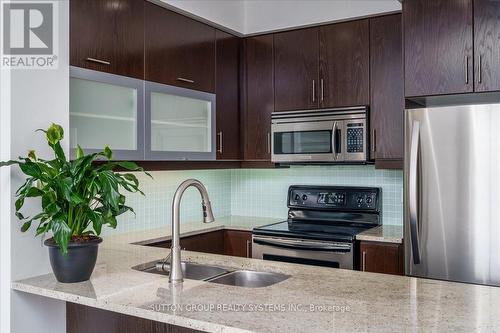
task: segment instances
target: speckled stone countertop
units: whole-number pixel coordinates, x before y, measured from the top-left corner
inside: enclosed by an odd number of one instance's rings
[[[357,240],[371,241],[391,243],[402,243],[403,237],[403,226],[391,225],[381,225],[381,226],[367,230],[355,236]]]
[[[131,270],[133,266],[162,258],[169,253],[167,249],[129,244],[156,237],[150,232],[106,237],[99,250],[98,260],[94,273],[89,281],[73,284],[62,284],[57,282],[52,273],[11,283],[12,288],[16,290],[171,324],[211,332],[436,332],[500,332],[500,288],[346,270],[301,265],[184,251],[182,260],[234,268],[283,273],[292,276],[286,280],[265,288],[243,288],[186,279],[181,287],[170,287],[166,276]],[[275,220],[232,217],[216,221],[214,228],[237,226],[250,229],[253,223],[262,224],[270,223]],[[186,232],[189,228],[187,224],[181,226]],[[165,231],[160,237],[168,236],[169,231]]]

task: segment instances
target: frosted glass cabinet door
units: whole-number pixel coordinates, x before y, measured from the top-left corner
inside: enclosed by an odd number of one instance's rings
[[[208,93],[151,82],[146,82],[146,159],[151,160],[215,160],[215,95]]]
[[[119,160],[127,159],[134,160],[144,160],[144,110],[143,106],[144,82],[140,80],[81,68],[70,67],[70,144],[73,159],[75,149],[79,144],[86,153],[90,153],[102,150],[107,144],[113,151],[113,160]]]

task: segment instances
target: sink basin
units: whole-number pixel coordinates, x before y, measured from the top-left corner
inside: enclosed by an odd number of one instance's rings
[[[238,270],[209,280],[208,282],[227,285],[243,287],[252,288],[266,287],[283,281],[289,278],[291,276],[287,275],[278,273],[262,272],[242,270]]]
[[[230,272],[231,271],[219,267],[185,262],[181,262],[181,266],[183,275],[186,279],[201,280],[207,280]],[[145,272],[150,273],[165,275],[169,276],[169,264],[165,264],[164,266],[166,270],[157,270],[156,265],[157,261],[132,267],[133,269]]]

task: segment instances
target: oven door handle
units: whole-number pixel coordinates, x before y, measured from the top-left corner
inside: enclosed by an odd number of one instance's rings
[[[344,245],[338,244],[333,245],[333,244],[313,242],[291,240],[262,238],[253,236],[253,243],[258,244],[285,248],[300,249],[315,251],[322,251],[345,252],[351,252],[351,245],[349,244]]]

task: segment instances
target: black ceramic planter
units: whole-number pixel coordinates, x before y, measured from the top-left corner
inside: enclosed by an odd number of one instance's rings
[[[64,283],[74,283],[88,280],[92,273],[96,262],[98,250],[98,245],[102,242],[101,238],[95,237],[88,241],[82,242],[70,242],[68,245],[68,250],[67,255],[63,255],[59,247],[52,238],[45,241],[44,243],[49,249],[49,253],[50,263],[57,280]]]

